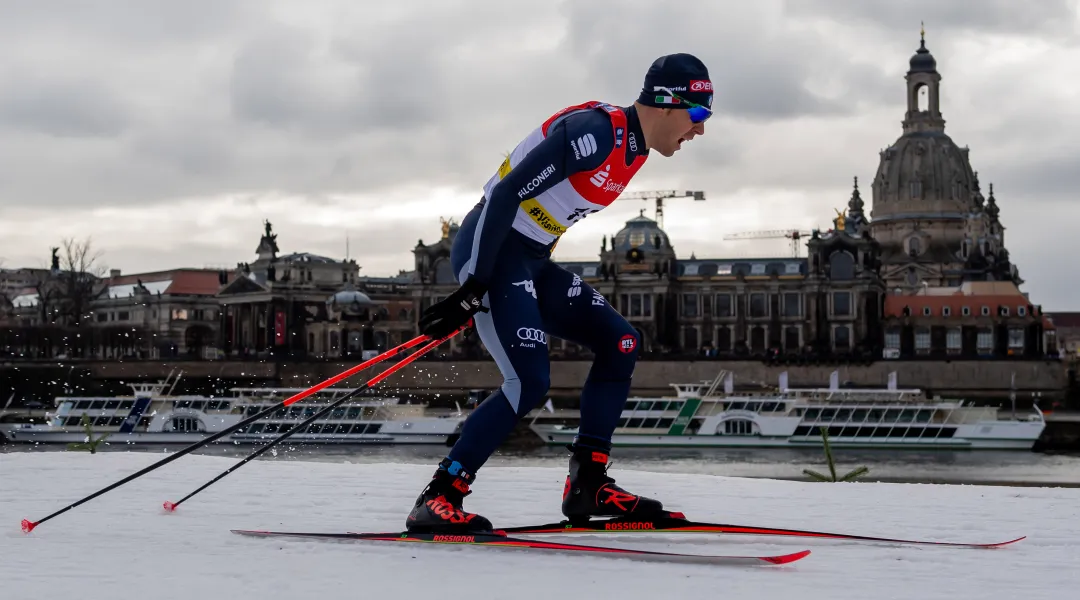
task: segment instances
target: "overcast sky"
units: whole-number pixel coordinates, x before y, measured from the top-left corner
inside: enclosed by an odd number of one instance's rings
[[[724,233],[767,229],[825,227],[850,196],[852,177],[858,175],[867,204],[879,152],[901,134],[908,60],[918,45],[920,19],[942,76],[942,108],[948,134],[969,152],[984,188],[993,181],[1010,249],[1033,300],[1049,310],[1080,310],[1080,263],[1075,242],[1080,224],[1080,0],[949,0],[816,0],[668,3],[651,0],[400,0],[388,3],[351,0],[0,1],[0,260],[4,267],[47,266],[50,248],[66,236],[92,237],[105,265],[128,273],[186,266],[229,265],[252,260],[265,219],[272,221],[282,252],[304,251],[344,258],[347,237],[362,274],[379,275],[410,269],[416,240],[435,241],[440,235],[439,217],[463,217],[506,152],[555,110],[590,99],[631,104],[652,59],[670,52],[693,52],[708,65],[718,92],[707,132],[669,159],[653,154],[629,190],[704,189],[707,201],[670,200],[665,208],[665,225],[680,256],[786,256],[786,241],[723,242]],[[606,236],[652,203],[626,199],[576,225],[560,244],[556,258],[593,258]]]

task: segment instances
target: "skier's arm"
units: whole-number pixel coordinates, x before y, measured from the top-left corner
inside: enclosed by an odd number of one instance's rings
[[[535,147],[506,175],[494,187],[484,209],[475,235],[468,279],[487,287],[500,248],[511,228],[520,203],[547,190],[574,173],[596,169],[603,163],[614,148],[614,139],[610,118],[602,111],[590,110],[569,115],[550,129],[546,138]]]

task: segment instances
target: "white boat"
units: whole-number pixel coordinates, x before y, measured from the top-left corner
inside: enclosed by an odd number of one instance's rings
[[[224,430],[306,388],[232,388],[233,396],[172,395],[165,390],[169,385],[167,378],[164,382],[130,384],[134,395],[114,397],[57,397],[57,410],[47,413],[48,422],[40,424],[12,423],[0,424],[0,430],[8,441],[16,443],[69,443],[86,441],[86,431],[81,419],[87,415],[95,439],[110,434],[104,444],[190,444]],[[290,436],[289,441],[325,444],[449,444],[457,437],[466,415],[459,410],[433,411],[425,405],[401,404],[398,398],[368,396],[344,402],[327,414]],[[288,407],[284,407],[233,433],[218,439],[215,443],[260,443],[272,440],[353,389],[329,387],[319,391]]]
[[[1038,406],[1030,413],[1014,417],[996,408],[967,405],[964,401],[927,397],[920,389],[897,389],[893,372],[887,389],[840,389],[835,371],[829,388],[789,389],[786,372],[780,375],[780,386],[774,391],[734,392],[731,374],[723,370],[714,381],[694,384],[673,384],[676,394],[659,398],[631,397],[627,401],[612,439],[613,446],[659,447],[819,447],[823,444],[820,429],[826,428],[831,446],[846,448],[925,448],[1030,450],[1046,426]],[[573,426],[538,422],[535,417],[529,427],[548,445],[570,444],[578,430]],[[724,392],[715,393],[722,380]]]

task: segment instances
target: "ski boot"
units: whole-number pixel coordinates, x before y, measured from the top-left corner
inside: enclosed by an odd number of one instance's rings
[[[615,484],[615,480],[607,475],[609,453],[591,448],[582,448],[571,444],[568,448],[572,453],[569,463],[569,473],[565,483],[562,502],[562,513],[573,523],[584,523],[595,517],[659,518],[670,515],[657,500],[632,494]]]
[[[406,528],[409,532],[420,533],[441,533],[456,534],[492,532],[492,524],[488,519],[482,516],[464,511],[462,505],[464,497],[471,493],[470,484],[475,477],[463,469],[459,463],[445,459],[440,464],[431,481],[417,499],[413,508],[407,518]]]

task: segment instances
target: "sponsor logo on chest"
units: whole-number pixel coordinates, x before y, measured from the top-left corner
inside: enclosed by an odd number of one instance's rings
[[[603,191],[617,194],[621,194],[625,189],[625,184],[620,182],[610,180],[610,173],[611,165],[607,164],[603,170],[597,172],[590,177],[590,182],[596,187]]]

